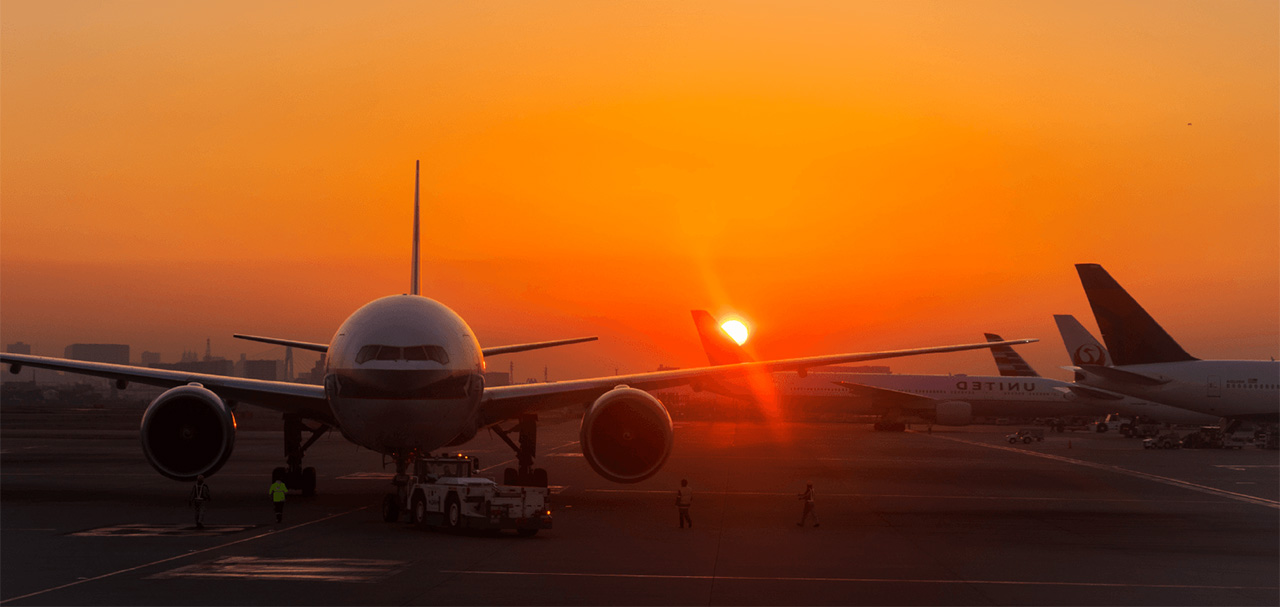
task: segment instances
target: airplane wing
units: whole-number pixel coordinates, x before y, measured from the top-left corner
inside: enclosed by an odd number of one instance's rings
[[[910,408],[914,408],[934,404],[936,399],[907,392],[872,386],[858,383],[842,381],[831,382],[844,388],[856,396],[876,399],[881,402],[891,403]]]
[[[1081,365],[1063,368],[1074,371],[1080,371],[1094,375],[1103,379],[1120,383],[1144,386],[1157,386],[1166,384],[1171,381],[1131,371],[1123,370],[1118,368],[1091,364],[1083,364]]]
[[[305,418],[336,426],[322,386],[221,376],[180,371],[17,354],[3,353],[0,357],[0,363],[8,365],[15,374],[24,366],[102,377],[126,383],[131,382],[168,388],[194,383],[199,383],[226,400],[247,403],[273,410],[299,414]]]
[[[579,343],[590,341],[595,341],[599,337],[592,336],[559,340],[493,347],[482,348],[482,352],[485,357],[502,354],[526,351]]]
[[[686,385],[697,385],[701,382],[727,379],[780,371],[802,371],[813,367],[927,354],[971,350],[1006,345],[1015,345],[1036,342],[1036,338],[1005,341],[866,353],[854,353],[723,365],[547,383],[500,386],[485,389],[481,412],[484,425],[490,425],[525,414],[568,406],[589,404],[602,394],[619,385],[645,390]]]
[[[483,348],[482,352],[485,357],[501,354],[512,353],[579,343],[598,340],[593,336],[558,340],[510,345],[495,347]],[[314,351],[324,353],[328,351],[328,344],[237,334],[233,334],[235,338]]]
[[[1073,394],[1079,397],[1096,400],[1124,400],[1124,395],[1104,390],[1089,387],[1076,384],[1056,387],[1054,389]]]

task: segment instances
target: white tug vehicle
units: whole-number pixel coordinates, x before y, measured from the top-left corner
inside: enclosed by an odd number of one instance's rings
[[[414,474],[397,494],[389,494],[383,506],[384,521],[391,522],[399,521],[401,512],[407,512],[410,522],[422,528],[494,530],[515,530],[520,536],[534,536],[539,530],[552,528],[548,487],[499,485],[492,479],[479,476],[479,459],[461,454],[422,458],[415,460]]]

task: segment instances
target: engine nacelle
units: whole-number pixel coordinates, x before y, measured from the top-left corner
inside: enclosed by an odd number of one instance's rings
[[[972,423],[973,419],[972,412],[972,406],[970,403],[961,401],[947,401],[936,404],[935,413],[935,423],[945,426],[966,426]]]
[[[599,397],[587,410],[583,417],[580,434],[580,443],[584,457],[590,466],[604,478],[617,483],[635,483],[648,478],[661,469],[671,452],[673,441],[673,425],[668,412],[661,402],[647,392],[623,386],[619,386]]]
[[[141,425],[141,441],[144,454],[151,465],[161,474],[169,478],[182,481],[192,480],[198,475],[210,476],[220,469],[232,453],[236,426],[233,414],[220,397],[197,383],[169,389],[155,399],[145,411]]]

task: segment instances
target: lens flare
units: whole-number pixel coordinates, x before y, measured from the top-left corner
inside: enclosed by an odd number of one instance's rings
[[[731,320],[722,324],[721,328],[739,345],[743,344],[748,338],[748,329],[743,323],[737,320]]]

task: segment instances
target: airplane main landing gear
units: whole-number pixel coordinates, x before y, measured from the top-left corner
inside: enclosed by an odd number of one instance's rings
[[[315,468],[302,466],[304,452],[331,428],[326,424],[322,424],[315,428],[310,428],[303,424],[301,417],[295,414],[284,414],[284,448],[287,466],[274,468],[272,475],[272,481],[282,480],[289,489],[299,489],[305,497],[315,495],[317,481]],[[311,436],[304,444],[301,439],[303,431],[311,432]]]
[[[537,414],[526,414],[519,417],[517,425],[512,430],[504,430],[497,426],[493,427],[494,432],[516,452],[518,468],[508,468],[504,469],[503,485],[539,487],[547,487],[549,482],[547,473],[545,469],[533,467],[536,449],[537,431]],[[512,441],[509,435],[512,431],[519,434],[519,445]]]
[[[412,459],[395,455],[396,473],[392,481],[394,492],[386,494],[382,503],[382,517],[385,522],[397,522],[401,515],[401,506],[406,500],[410,477],[407,472]]]

